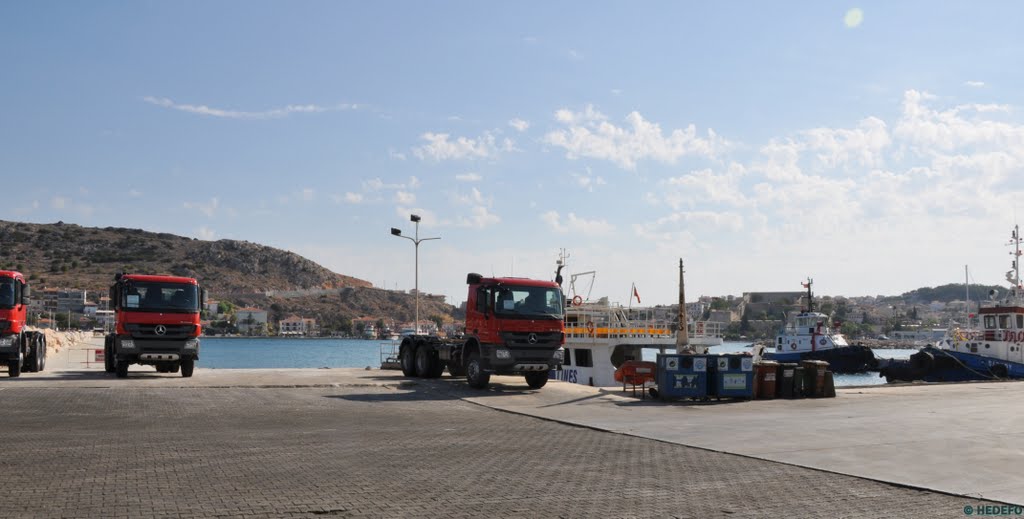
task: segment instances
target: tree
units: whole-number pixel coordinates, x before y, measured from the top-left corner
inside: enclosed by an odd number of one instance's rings
[[[429,320],[435,323],[437,330],[441,330],[444,323],[444,318],[439,315],[430,315]]]

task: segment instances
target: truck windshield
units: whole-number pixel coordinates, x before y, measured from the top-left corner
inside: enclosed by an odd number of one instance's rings
[[[129,282],[125,287],[122,298],[122,307],[127,310],[136,311],[151,311],[193,313],[198,311],[198,291],[197,286],[189,284],[149,282]]]
[[[549,317],[563,319],[563,296],[559,288],[525,286],[521,287],[504,285],[494,290],[493,295],[495,299],[493,307],[496,315],[539,317]]]
[[[13,308],[15,305],[15,292],[14,279],[5,277],[6,278],[0,278],[0,308]]]

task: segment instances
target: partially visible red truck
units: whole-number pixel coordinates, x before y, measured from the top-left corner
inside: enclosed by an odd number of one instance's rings
[[[18,377],[23,372],[41,372],[45,367],[47,349],[45,336],[40,332],[26,330],[27,322],[30,288],[21,272],[0,270],[0,361],[7,366],[9,377]]]
[[[206,291],[200,287],[196,279],[176,276],[131,274],[117,274],[108,294],[115,311],[115,330],[105,338],[105,369],[119,378],[127,377],[129,364],[153,365],[161,373],[175,373],[180,370],[182,377],[192,377],[195,363],[199,358],[201,326],[200,311],[206,300]]]
[[[524,376],[528,386],[538,390],[547,383],[551,370],[561,370],[564,351],[564,297],[559,284],[555,282],[520,278],[486,278],[473,272],[467,275],[468,293],[464,337],[442,339],[434,336],[412,335],[404,338],[400,346],[399,359],[404,376],[437,378],[446,367],[452,376],[465,376],[470,387],[481,389],[488,386],[491,374]]]

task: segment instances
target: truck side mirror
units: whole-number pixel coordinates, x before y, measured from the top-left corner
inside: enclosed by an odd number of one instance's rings
[[[206,289],[200,289],[200,306],[204,308],[207,304],[208,298],[208,294]]]
[[[26,284],[22,286],[21,303],[22,305],[26,305],[30,304],[30,298],[31,294],[30,285]]]

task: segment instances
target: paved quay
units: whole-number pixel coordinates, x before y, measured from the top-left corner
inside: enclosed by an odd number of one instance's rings
[[[709,409],[741,409],[742,404],[685,407],[640,402],[595,389],[553,382],[541,391],[530,391],[517,379],[496,376],[494,389],[480,393],[450,379],[406,381],[394,372],[354,370],[198,370],[191,379],[134,368],[126,380],[58,361],[52,370],[15,379],[0,378],[0,398],[6,411],[0,429],[8,454],[0,458],[0,484],[7,492],[2,517],[578,517],[964,517],[964,507],[999,506],[979,499],[913,489],[840,474],[556,422],[517,413],[560,410],[562,420],[627,411],[634,425],[655,409],[678,415],[673,427],[714,426]]]

